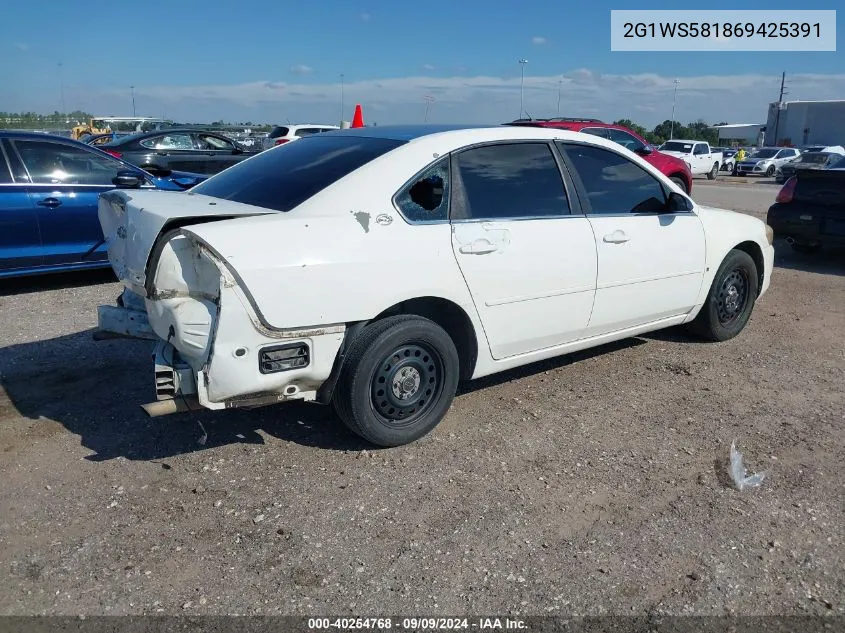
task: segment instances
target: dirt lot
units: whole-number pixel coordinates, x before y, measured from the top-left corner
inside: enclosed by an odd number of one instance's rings
[[[114,300],[119,288],[107,274],[70,275],[0,286],[0,478],[0,614],[269,613],[354,615],[403,614],[839,614],[845,613],[843,473],[845,406],[845,261],[841,255],[799,256],[780,243],[773,283],[742,336],[724,344],[701,344],[671,330],[516,371],[466,386],[445,421],[433,434],[412,446],[376,451],[355,439],[323,407],[290,405],[251,412],[205,413],[147,420],[137,405],[153,398],[148,343],[123,341],[93,342],[97,304]],[[720,205],[746,195],[743,211],[761,213],[777,188],[696,182],[696,199]],[[752,470],[770,471],[762,488],[740,492],[729,487],[724,464],[734,438]]]

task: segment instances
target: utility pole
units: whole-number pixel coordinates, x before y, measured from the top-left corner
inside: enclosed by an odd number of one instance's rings
[[[562,80],[559,79],[558,84],[558,91],[557,112],[557,116],[560,117],[561,92]]]
[[[782,107],[784,93],[785,81],[785,72],[782,73],[782,78],[777,106],[775,126],[773,143],[776,147],[778,143],[779,120]]]
[[[424,97],[425,105],[425,112],[424,121],[426,124],[428,120],[429,108],[431,103],[435,100],[432,96],[427,95]]]
[[[520,113],[518,118],[522,118],[523,114],[524,94],[524,72],[525,64],[527,64],[527,59],[518,59],[519,63],[521,66],[521,79],[520,102]]]
[[[677,89],[678,84],[680,83],[678,79],[673,80],[674,86],[673,100],[671,121],[670,128],[670,140],[673,139],[674,124],[676,99]]]
[[[60,78],[60,90],[61,98],[62,114],[67,114],[65,103],[64,91],[62,62],[58,62],[58,66]]]
[[[344,119],[344,74],[342,73],[340,74],[341,84],[341,121],[345,120]]]
[[[132,107],[133,117],[137,116],[136,115],[135,97],[134,92],[134,85],[130,86],[132,98]]]

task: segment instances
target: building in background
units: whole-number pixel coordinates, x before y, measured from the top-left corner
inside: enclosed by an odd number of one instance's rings
[[[767,145],[790,145],[795,146],[816,145],[845,145],[845,100],[836,101],[790,101],[770,103],[766,128]]]
[[[713,126],[718,132],[718,146],[762,146],[764,142],[764,133],[766,126],[763,124],[727,124]]]

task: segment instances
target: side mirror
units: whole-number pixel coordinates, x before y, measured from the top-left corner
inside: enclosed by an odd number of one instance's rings
[[[114,185],[119,188],[127,188],[132,189],[139,188],[144,184],[145,180],[141,175],[131,171],[120,171],[112,180]]]
[[[691,200],[682,194],[674,191],[669,193],[667,201],[667,211],[672,212],[690,211],[694,208]]]
[[[654,150],[654,148],[648,145],[646,145],[636,150],[636,153],[643,155],[647,155],[651,154]]]

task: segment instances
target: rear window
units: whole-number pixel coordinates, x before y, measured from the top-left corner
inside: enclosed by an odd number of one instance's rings
[[[287,135],[289,131],[289,128],[282,126],[277,126],[271,130],[271,131],[268,135],[269,138],[277,138],[282,137]]]
[[[266,151],[221,172],[191,189],[195,193],[283,212],[289,211],[338,180],[367,163],[405,143],[405,141],[377,138],[316,135]]]

